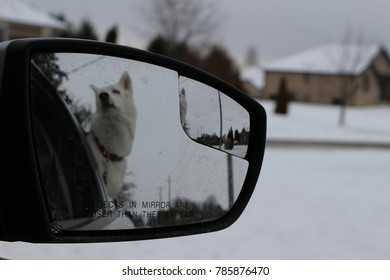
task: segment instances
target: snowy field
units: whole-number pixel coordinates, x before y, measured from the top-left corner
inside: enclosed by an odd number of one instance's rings
[[[218,232],[193,236],[159,240],[87,245],[41,245],[0,242],[0,256],[13,259],[390,259],[390,150],[323,148],[322,149],[273,147],[266,150],[265,160],[257,188],[247,208],[237,222],[229,228]],[[385,142],[390,143],[390,106],[353,108],[347,111],[347,125],[343,128],[338,127],[338,107],[314,106],[293,103],[290,107],[290,114],[286,117],[274,116],[272,112],[273,104],[264,102],[269,118],[269,139],[290,139]]]
[[[367,142],[390,143],[390,106],[386,105],[359,107],[348,107],[346,113],[346,123],[344,127],[340,127],[338,123],[339,121],[340,108],[337,106],[311,105],[299,103],[292,103],[289,107],[289,113],[287,117],[273,114],[274,102],[265,101],[261,102],[267,110],[268,118],[268,139],[287,139],[322,140],[348,142]]]

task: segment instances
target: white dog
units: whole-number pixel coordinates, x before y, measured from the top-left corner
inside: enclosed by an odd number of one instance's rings
[[[114,200],[120,192],[123,185],[123,182],[126,171],[126,158],[131,152],[135,135],[136,117],[136,110],[133,97],[132,83],[129,74],[125,71],[117,83],[100,88],[93,85],[89,85],[95,93],[96,101],[96,111],[92,118],[91,131],[88,137],[88,141],[94,155],[99,169],[106,184],[108,195]]]

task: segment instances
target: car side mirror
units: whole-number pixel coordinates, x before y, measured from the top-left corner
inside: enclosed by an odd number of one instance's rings
[[[61,39],[23,39],[0,44],[1,94],[0,125],[10,136],[1,138],[2,160],[8,164],[2,171],[3,185],[0,189],[0,239],[13,241],[48,242],[99,242],[147,239],[193,234],[220,230],[232,224],[242,213],[255,187],[263,160],[266,130],[266,113],[260,104],[226,83],[198,69],[172,59],[143,51],[111,44],[81,40]]]

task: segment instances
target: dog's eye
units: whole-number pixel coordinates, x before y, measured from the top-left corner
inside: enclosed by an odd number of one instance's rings
[[[112,93],[116,94],[120,94],[120,91],[116,89],[114,89],[113,88]]]

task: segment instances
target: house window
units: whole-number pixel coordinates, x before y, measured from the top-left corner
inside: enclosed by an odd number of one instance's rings
[[[311,74],[310,73],[306,73],[303,75],[304,83],[306,84],[310,84],[311,80]]]
[[[368,92],[370,88],[370,80],[368,76],[365,76],[363,79],[363,88],[365,92]]]

